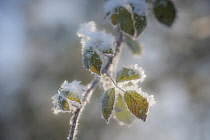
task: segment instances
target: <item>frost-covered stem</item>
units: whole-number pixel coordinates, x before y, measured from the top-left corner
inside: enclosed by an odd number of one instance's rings
[[[79,119],[81,114],[84,109],[84,107],[85,107],[88,100],[91,95],[92,92],[95,88],[100,79],[98,76],[95,76],[94,80],[90,83],[90,87],[88,88],[84,94],[82,99],[82,103],[81,107],[76,110],[74,114],[71,118],[70,123],[71,125],[69,137],[69,140],[74,140],[76,134],[75,130],[76,131],[78,124]]]
[[[112,65],[115,57],[116,59],[117,54],[119,53],[121,44],[123,41],[123,37],[122,32],[119,32],[119,34],[116,44],[115,52],[113,56],[113,57],[109,57],[108,60],[107,64],[106,64],[102,70],[102,74],[108,73],[107,72],[109,69],[111,65],[111,63]]]
[[[71,121],[72,122],[70,130],[69,139],[70,140],[74,140],[75,135],[76,135],[75,131],[77,127],[79,119],[80,114],[81,110],[80,112],[81,108],[78,108],[74,114],[74,116],[72,116]]]
[[[96,76],[92,82],[91,82],[89,87],[86,91],[83,96],[82,101],[81,107],[76,110],[74,114],[71,118],[70,123],[71,124],[69,137],[68,140],[73,140],[75,139],[76,131],[78,124],[79,118],[88,100],[91,95],[92,92],[95,88],[100,79],[100,78]],[[108,57],[108,61],[106,65],[102,68],[101,73],[102,71],[102,74],[108,73],[110,67],[113,63],[114,62],[114,58],[116,58],[117,54],[120,52],[120,48],[121,44],[123,41],[123,37],[122,32],[119,32],[119,34],[116,44],[115,52],[113,56],[113,57]]]
[[[100,79],[98,76],[95,76],[95,77],[90,86],[86,91],[84,95],[83,96],[82,102],[85,103],[89,98],[91,92],[92,94],[92,92],[96,86]]]
[[[90,96],[92,92],[95,88],[100,79],[100,78],[96,76],[92,82],[91,82],[90,86],[86,91],[83,96],[81,107],[76,110],[74,114],[71,118],[70,122],[71,126],[70,129],[69,140],[74,140],[75,138],[76,132],[75,132],[77,128],[78,124],[79,118],[82,112],[83,111],[87,101],[88,101],[89,97]]]

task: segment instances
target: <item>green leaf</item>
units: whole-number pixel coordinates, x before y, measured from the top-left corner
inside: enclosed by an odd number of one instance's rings
[[[66,98],[67,98],[72,101],[75,101],[81,104],[81,102],[78,94],[76,93],[71,93],[68,91],[62,91],[62,92]]]
[[[118,7],[115,8],[114,12],[111,16],[111,21],[113,25],[119,25],[121,29],[121,30],[130,35],[134,37],[135,32],[134,25],[131,13],[126,9],[123,7],[118,6]]]
[[[156,0],[154,4],[154,11],[155,17],[156,17],[158,21],[167,26],[170,27],[174,21],[176,16],[176,10],[173,3],[171,2],[173,1],[167,0]]]
[[[142,47],[141,46],[138,42],[138,41],[131,39],[133,38],[127,37],[126,37],[125,41],[130,50],[132,51],[134,55],[138,55],[141,54]]]
[[[113,110],[114,103],[115,99],[115,90],[116,89],[112,88],[108,90],[107,90],[102,97],[102,110],[103,116],[107,123],[109,122],[109,119]]]
[[[135,12],[135,10],[136,6],[140,6],[138,5],[136,5],[132,3],[130,3],[130,5],[132,9],[134,22],[136,34],[135,33],[135,38],[137,38],[144,30],[146,28],[147,22],[146,18],[145,13],[143,13],[140,15]]]
[[[119,94],[116,101],[115,108],[115,117],[120,123],[121,124],[127,124],[127,125],[131,124],[134,120],[135,118],[128,109],[124,101],[122,96]]]
[[[90,49],[85,51],[84,56],[83,62],[86,69],[90,70],[95,73],[99,75],[100,75],[100,72],[102,63],[101,59],[97,53],[91,48]]]
[[[140,77],[138,73],[131,69],[125,68],[123,68],[123,69],[117,72],[117,75],[116,82],[120,83],[118,82],[123,82],[131,80],[140,79]]]
[[[70,111],[70,108],[68,102],[60,96],[59,98],[58,105],[61,110],[66,111]]]
[[[134,91],[130,90],[129,90],[127,91],[126,91],[124,95],[124,99],[126,103],[128,108],[132,113],[134,115],[138,118],[144,121],[145,123],[146,119],[149,106],[149,104],[147,100],[148,99],[143,98],[141,95]]]
[[[136,38],[143,32],[146,27],[147,23],[146,17],[143,13],[143,15],[139,15],[135,13],[134,14],[134,20],[136,31]]]

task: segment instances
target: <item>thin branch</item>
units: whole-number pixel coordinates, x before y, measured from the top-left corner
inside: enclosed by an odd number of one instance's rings
[[[81,110],[81,108],[78,108],[74,114],[74,117],[73,115],[71,119],[72,121],[72,122],[69,134],[69,140],[73,140],[75,137],[76,133],[75,133],[78,123]]]
[[[89,99],[90,93],[92,93],[93,90],[96,86],[100,79],[98,76],[95,76],[94,80],[92,81],[89,88],[88,88],[83,96],[82,101],[83,103],[87,101]]]
[[[100,79],[98,76],[96,77],[95,77],[93,81],[91,83],[89,88],[88,88],[83,96],[82,103],[80,108],[77,108],[77,109],[74,114],[71,118],[70,123],[71,121],[70,125],[71,125],[69,134],[69,138],[67,139],[72,140],[74,140],[76,134],[75,130],[76,131],[78,124],[79,118],[82,112],[83,111],[87,101],[89,98],[89,97],[96,86]]]
[[[94,80],[90,83],[90,87],[88,88],[83,96],[82,103],[80,108],[77,108],[77,109],[74,114],[71,118],[70,122],[71,122],[70,132],[68,140],[74,140],[75,138],[76,132],[75,132],[77,128],[78,124],[79,118],[88,100],[91,95],[92,92],[95,88],[100,79],[98,76],[94,78]],[[123,40],[123,37],[122,32],[119,32],[119,34],[116,44],[115,52],[113,56],[114,57],[108,57],[108,61],[106,65],[102,68],[101,73],[103,74],[108,72],[110,67],[114,60],[115,57],[116,59],[116,56],[119,52],[121,44]]]
[[[125,91],[116,84],[110,75],[106,72],[107,76],[111,79],[112,82],[115,86],[116,87],[122,91],[125,92]]]

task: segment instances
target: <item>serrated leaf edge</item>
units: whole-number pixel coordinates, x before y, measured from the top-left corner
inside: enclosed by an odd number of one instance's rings
[[[147,110],[145,114],[146,114],[146,117],[145,120],[142,119],[143,118],[137,117],[135,114],[133,114],[133,112],[129,109],[127,102],[125,101],[126,102],[127,107],[133,115],[135,116],[136,118],[141,119],[143,122],[146,122],[147,119],[147,116],[148,116],[149,110],[150,109],[150,105],[146,97],[143,96],[134,90],[128,90],[125,92],[124,97],[125,97],[126,92],[133,91],[143,97],[142,98],[146,99],[147,102],[148,104],[148,107]],[[131,95],[129,94],[131,96]],[[125,99],[124,100],[125,100]]]

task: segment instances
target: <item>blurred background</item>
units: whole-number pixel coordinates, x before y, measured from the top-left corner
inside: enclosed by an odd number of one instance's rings
[[[82,67],[80,38],[77,37],[76,33],[79,27],[79,24],[93,20],[97,22],[97,28],[104,29],[110,33],[113,31],[111,25],[103,23],[103,5],[107,0],[13,0],[0,0],[0,140],[65,140],[69,132],[69,114],[62,114],[54,115],[52,109],[53,106],[51,98],[56,93],[61,83],[65,80],[71,81],[75,79],[80,80],[84,85],[90,82],[93,76]],[[78,140],[155,140],[163,140],[167,139],[174,140],[210,140],[210,0],[174,0],[178,13],[177,19],[171,28],[167,28],[156,21],[152,12],[149,13],[148,24],[145,31],[139,40],[144,47],[142,57],[133,57],[130,51],[124,47],[120,66],[137,63],[145,70],[147,77],[142,86],[142,90],[154,95],[157,104],[151,108],[150,114],[146,123],[139,121],[129,127],[119,125],[113,118],[108,126],[101,117],[101,111],[100,100],[101,94],[98,88],[94,93],[90,103],[86,107],[80,121],[79,132],[77,136]]]

